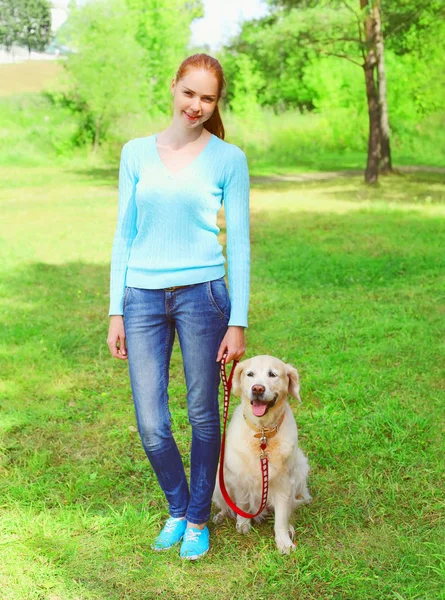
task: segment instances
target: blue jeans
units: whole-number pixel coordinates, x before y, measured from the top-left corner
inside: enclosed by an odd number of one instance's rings
[[[220,378],[220,364],[216,362],[217,351],[227,330],[230,313],[230,301],[224,278],[175,289],[145,289],[126,287],[124,299],[124,318],[131,384],[138,428],[144,449],[168,502],[170,515],[174,517],[186,517],[188,521],[199,524],[207,522],[210,516],[211,500],[214,488],[220,448],[220,425],[218,399],[218,389]],[[190,484],[189,490],[182,460],[172,434],[168,398],[169,366],[176,330],[182,353],[187,391],[188,416],[192,429]]]

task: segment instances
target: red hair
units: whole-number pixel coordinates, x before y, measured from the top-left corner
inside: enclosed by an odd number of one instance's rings
[[[188,57],[182,62],[177,72],[175,80],[177,82],[185,76],[190,69],[197,69],[206,70],[214,75],[218,84],[218,94],[217,103],[221,97],[225,86],[224,74],[220,64],[216,59],[204,53],[200,53]],[[218,103],[211,117],[204,123],[204,127],[211,133],[224,140],[225,132],[219,110]]]

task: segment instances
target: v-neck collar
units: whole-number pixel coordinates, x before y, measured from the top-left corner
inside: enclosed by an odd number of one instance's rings
[[[189,163],[187,165],[176,171],[172,171],[166,167],[162,160],[157,147],[157,133],[153,137],[154,150],[157,160],[161,166],[167,173],[168,177],[172,179],[180,175],[189,169],[196,164],[201,157],[207,152],[209,147],[212,145],[214,138],[216,138],[215,134],[211,134],[211,137],[205,146],[197,156]]]

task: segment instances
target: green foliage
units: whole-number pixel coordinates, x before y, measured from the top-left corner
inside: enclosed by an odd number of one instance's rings
[[[400,0],[396,1],[382,1],[382,12],[384,33],[387,47],[391,48],[396,54],[404,54],[419,50],[432,36],[439,44],[444,41],[437,37],[437,27],[443,27],[445,16],[445,6],[442,0],[430,0],[426,1],[412,0]]]
[[[142,76],[147,84],[147,90],[144,94],[143,105],[151,115],[168,112],[171,105],[171,99],[169,83],[175,75],[179,65],[188,54],[187,49],[191,36],[190,25],[193,20],[203,15],[203,9],[201,0],[169,0],[161,3],[157,0],[125,0],[130,12],[130,17],[135,27],[135,38],[140,47]]]
[[[8,51],[14,43],[15,43],[20,29],[19,25],[18,4],[9,0],[0,0],[0,45],[4,45]]]
[[[33,94],[4,98],[0,98],[0,127],[2,134],[2,149],[0,155],[0,164],[13,164],[32,165],[52,162],[63,157],[72,157],[78,145],[79,127],[79,120],[73,110],[72,106],[67,105],[62,96],[55,94],[42,95]]]
[[[14,44],[27,47],[29,51],[33,50],[42,52],[51,40],[51,5],[49,0],[0,0],[0,44],[3,44],[8,49]]]
[[[223,58],[230,66],[230,77],[235,77],[244,55],[253,61],[258,79],[258,101],[264,107],[270,107],[277,113],[290,108],[319,113],[323,117],[312,123],[324,121],[326,129],[316,131],[320,141],[320,147],[340,152],[355,150],[363,153],[366,148],[369,125],[364,73],[362,68],[367,47],[365,42],[364,19],[374,3],[381,5],[384,31],[390,37],[386,47],[386,68],[390,127],[393,135],[391,141],[395,156],[415,155],[414,148],[428,147],[430,140],[416,138],[424,135],[429,123],[442,124],[444,119],[443,102],[445,95],[445,21],[443,17],[443,2],[419,3],[412,0],[404,0],[400,3],[372,1],[362,10],[359,0],[322,0],[318,2],[302,0],[270,0],[271,13],[259,21],[245,22],[239,36],[224,50]],[[440,150],[434,150],[436,164],[440,164]],[[420,151],[418,160],[425,162],[426,152]],[[233,100],[233,93],[227,97],[231,106]],[[295,149],[301,145],[293,142]],[[331,143],[331,132],[335,138]],[[439,148],[444,144],[441,138]]]
[[[141,105],[141,98],[147,94],[148,83],[144,80],[142,66],[142,51],[135,39],[135,30],[133,20],[123,0],[95,0],[81,7],[72,10],[65,32],[70,44],[74,51],[63,63],[67,71],[70,90],[67,95],[79,108],[84,117],[84,128],[90,129],[91,141],[97,147],[113,122],[120,114],[135,112]]]
[[[260,76],[255,69],[255,65],[252,59],[246,54],[241,54],[236,61],[236,71],[231,81],[232,97],[230,104],[232,110],[235,115],[244,117],[250,124],[259,117],[258,91],[262,81]]]

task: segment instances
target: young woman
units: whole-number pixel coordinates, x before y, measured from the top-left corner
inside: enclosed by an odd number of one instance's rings
[[[180,557],[192,560],[203,556],[209,549],[209,532],[207,527],[216,475],[220,445],[218,394],[220,359],[227,352],[227,362],[241,357],[245,351],[244,329],[247,325],[249,294],[249,178],[245,155],[239,148],[224,141],[224,129],[217,105],[225,85],[222,69],[217,60],[205,54],[198,54],[185,59],[170,86],[174,100],[172,121],[168,128],[158,134],[129,141],[123,147],[120,164],[118,219],[112,253],[108,344],[113,357],[129,361],[129,371],[138,427],[144,449],[168,501],[170,517],[152,547],[156,550],[165,550],[182,541]],[[189,489],[181,457],[171,432],[167,390],[170,360],[175,331],[178,336],[183,359],[187,392],[188,416],[192,429]],[[225,261],[218,239],[217,214],[223,202],[226,217],[229,296],[224,279]]]

